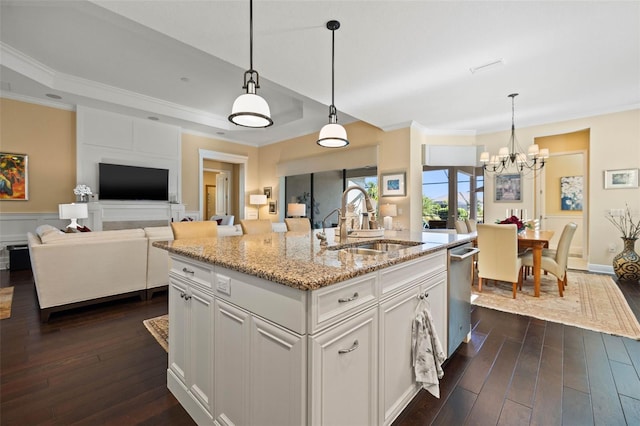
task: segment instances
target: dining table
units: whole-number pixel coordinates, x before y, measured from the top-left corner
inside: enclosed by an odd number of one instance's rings
[[[526,229],[518,233],[518,246],[519,250],[530,248],[532,250],[534,283],[534,296],[539,298],[540,294],[541,261],[543,248],[548,247],[550,241],[554,234],[554,231],[548,230],[538,230]]]

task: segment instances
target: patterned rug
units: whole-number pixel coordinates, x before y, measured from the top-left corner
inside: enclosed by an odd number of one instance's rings
[[[149,319],[143,321],[143,324],[160,345],[164,348],[165,351],[168,352],[168,320],[169,322],[168,315],[164,315]]]
[[[5,287],[0,289],[0,319],[6,319],[11,317],[12,299],[13,297],[14,287]]]
[[[541,276],[540,298],[533,297],[533,277],[529,277],[523,284],[523,290],[519,291],[515,300],[512,297],[512,285],[507,283],[490,281],[483,283],[483,293],[477,293],[477,283],[473,288],[472,303],[476,305],[507,312],[534,317],[540,319],[574,326],[604,333],[640,340],[640,324],[629,307],[621,291],[610,276],[572,271],[568,271],[568,284],[561,299],[558,294],[557,279],[551,274]]]

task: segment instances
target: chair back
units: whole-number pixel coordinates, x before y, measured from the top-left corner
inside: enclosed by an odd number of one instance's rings
[[[477,224],[477,242],[479,251],[478,256],[478,276],[483,278],[509,282],[513,283],[518,281],[519,274],[521,263],[518,257],[517,226],[514,224]]]
[[[475,219],[465,219],[465,223],[467,227],[467,231],[470,233],[478,231],[477,230],[477,223]]]
[[[220,221],[218,225],[233,225],[234,223],[234,215],[215,215],[210,218],[211,221]]]
[[[292,232],[309,232],[311,229],[310,222],[308,218],[285,218],[285,223],[287,227],[287,231]]]
[[[571,241],[577,228],[577,224],[572,222],[566,224],[563,230],[558,243],[555,260],[558,266],[558,271],[566,271]]]
[[[193,238],[202,238],[217,237],[217,222],[213,221],[186,221],[182,222],[171,222],[171,227],[173,234],[175,240]]]
[[[245,219],[240,221],[243,233],[248,235],[253,234],[272,233],[272,226],[271,221],[267,219],[257,220],[247,220]]]
[[[467,226],[465,222],[462,220],[456,220],[455,223],[455,229],[457,234],[467,234],[468,232]]]

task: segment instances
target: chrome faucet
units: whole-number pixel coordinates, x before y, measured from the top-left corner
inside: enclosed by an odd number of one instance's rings
[[[329,244],[327,243],[326,230],[326,221],[333,213],[338,212],[338,217],[340,220],[340,216],[341,212],[339,208],[335,208],[328,214],[322,219],[322,232],[316,234],[316,237],[321,240],[320,244],[323,246]]]
[[[347,225],[346,221],[347,205],[347,194],[352,190],[358,190],[363,193],[365,200],[366,209],[368,213],[366,219],[369,221],[366,226],[369,229],[371,224],[376,224],[375,215],[376,213],[372,206],[370,198],[366,190],[361,187],[357,186],[350,186],[343,192],[339,219],[340,219],[339,225],[340,227],[340,241],[345,242],[348,236]]]

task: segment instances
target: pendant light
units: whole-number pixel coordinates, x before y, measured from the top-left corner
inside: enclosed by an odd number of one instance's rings
[[[317,143],[320,146],[331,148],[337,148],[347,146],[349,143],[346,132],[343,126],[337,124],[337,111],[334,104],[334,85],[335,41],[335,30],[340,29],[340,21],[332,20],[326,23],[327,29],[331,30],[332,34],[332,81],[331,104],[329,108],[329,124],[327,124],[321,129]]]
[[[227,118],[234,124],[245,127],[258,128],[264,128],[273,125],[268,104],[262,97],[256,94],[256,89],[260,88],[259,81],[259,75],[257,71],[253,69],[253,1],[250,0],[250,68],[244,74],[244,83],[243,88],[247,93],[241,95],[234,101],[231,115]]]

